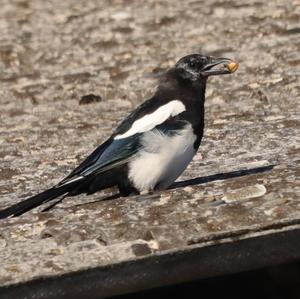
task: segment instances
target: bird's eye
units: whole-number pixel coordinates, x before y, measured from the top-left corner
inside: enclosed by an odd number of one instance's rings
[[[189,64],[190,67],[193,67],[197,64],[193,61],[190,61]]]

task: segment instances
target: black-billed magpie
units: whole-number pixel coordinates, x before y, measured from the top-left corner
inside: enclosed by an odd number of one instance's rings
[[[185,169],[197,151],[203,135],[204,121],[204,107],[206,83],[209,76],[232,73],[238,68],[238,64],[227,58],[218,58],[197,54],[192,54],[182,58],[164,74],[154,95],[131,113],[117,128],[111,136],[93,152],[63,180],[53,187],[41,193],[0,211],[0,218],[20,215],[42,204],[61,196],[72,196],[82,193],[90,194],[103,189],[118,186],[121,195],[126,196],[132,194],[145,193],[150,191],[167,189]]]

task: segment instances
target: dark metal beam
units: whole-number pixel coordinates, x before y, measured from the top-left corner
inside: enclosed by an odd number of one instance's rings
[[[64,299],[71,298],[98,299],[163,286],[200,279],[251,270],[286,263],[300,259],[300,226],[293,226],[280,231],[268,232],[264,235],[256,236],[250,235],[241,240],[230,241],[211,246],[195,245],[173,252],[168,252],[163,254],[153,255],[132,261],[76,272],[44,279],[42,278],[24,283],[0,288],[0,299],[24,299]]]

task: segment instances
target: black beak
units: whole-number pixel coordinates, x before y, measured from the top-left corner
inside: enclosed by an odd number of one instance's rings
[[[209,62],[201,71],[201,75],[203,76],[220,75],[225,74],[229,74],[235,72],[238,68],[239,64],[235,62],[230,59],[226,58],[217,58],[211,57]]]

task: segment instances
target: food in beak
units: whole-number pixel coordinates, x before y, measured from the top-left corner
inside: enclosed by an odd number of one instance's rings
[[[229,62],[231,63],[226,64],[226,67],[230,73],[236,72],[235,71],[238,69],[239,65],[239,64],[234,62]]]

